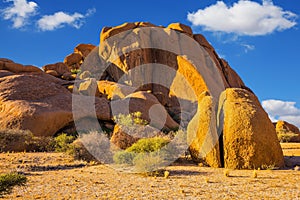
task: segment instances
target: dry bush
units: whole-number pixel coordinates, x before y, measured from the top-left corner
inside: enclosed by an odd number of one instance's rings
[[[35,137],[30,131],[26,130],[26,131],[22,130],[10,129],[3,129],[5,130],[0,130],[0,152],[9,152],[15,151],[13,152],[32,151],[30,152],[37,151],[35,152],[52,151],[53,149],[53,138],[51,137]]]

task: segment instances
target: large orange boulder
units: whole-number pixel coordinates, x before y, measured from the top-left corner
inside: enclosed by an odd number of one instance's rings
[[[224,148],[224,164],[226,168],[239,169],[253,169],[262,168],[270,166],[277,167],[284,167],[284,162],[283,153],[277,137],[275,129],[267,114],[262,107],[257,97],[252,93],[246,90],[233,88],[234,89],[228,89],[223,93],[221,98],[224,102],[223,106],[224,118],[223,140]]]
[[[0,102],[1,107],[0,118],[0,125],[2,129],[15,129],[30,130],[34,135],[41,136],[52,136],[60,129],[72,121],[72,112],[71,95],[64,87],[57,84],[42,76],[30,75],[14,75],[1,78],[0,85]]]
[[[30,130],[35,136],[52,136],[58,131],[73,121],[72,104],[72,94],[62,85],[66,82],[44,73],[38,73],[35,74],[11,75],[0,78],[0,129],[13,129]],[[111,119],[109,105],[106,99],[100,97],[95,103],[97,118],[104,120],[108,120]],[[91,113],[81,111],[81,118],[88,117]]]

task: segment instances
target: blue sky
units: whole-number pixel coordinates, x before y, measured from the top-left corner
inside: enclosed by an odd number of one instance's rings
[[[125,22],[148,21],[155,24],[164,26],[174,22],[179,22],[189,25],[193,28],[194,33],[202,33],[215,48],[219,55],[226,59],[242,78],[246,84],[254,91],[273,120],[282,119],[293,123],[300,127],[300,91],[297,83],[299,79],[300,68],[298,59],[300,50],[300,35],[299,26],[300,4],[292,0],[259,0],[255,1],[243,0],[213,1],[191,0],[187,1],[179,0],[153,0],[149,1],[133,0],[127,1],[63,0],[0,0],[0,28],[1,33],[0,42],[0,57],[8,58],[23,64],[31,64],[41,67],[46,64],[63,61],[64,57],[73,51],[74,47],[80,43],[90,43],[98,45],[100,32],[102,27],[119,25]]]

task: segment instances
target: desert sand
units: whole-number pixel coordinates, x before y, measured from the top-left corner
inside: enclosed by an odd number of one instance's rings
[[[296,171],[293,167],[281,170],[272,169],[266,170],[256,170],[257,178],[253,178],[254,170],[228,170],[219,168],[201,167],[187,160],[184,160],[166,168],[170,173],[169,178],[159,177],[148,177],[138,174],[130,174],[117,171],[106,165],[76,161],[72,157],[62,153],[4,153],[0,154],[0,173],[14,171],[18,171],[25,174],[28,178],[26,186],[14,188],[11,194],[5,195],[3,199],[300,199],[300,171]],[[285,156],[299,161],[300,153],[300,144],[295,143],[291,144],[282,144]],[[225,176],[225,172],[229,172],[229,177]]]

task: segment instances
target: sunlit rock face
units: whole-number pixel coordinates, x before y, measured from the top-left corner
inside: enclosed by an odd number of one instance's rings
[[[28,129],[32,131],[34,135],[51,136],[74,121],[74,118],[85,121],[87,117],[94,116],[99,123],[106,128],[122,133],[122,137],[113,137],[114,144],[123,144],[120,138],[131,138],[119,127],[113,127],[116,123],[113,117],[119,114],[128,114],[134,112],[141,112],[141,118],[149,122],[150,129],[169,131],[180,129],[186,131],[186,138],[191,155],[194,160],[204,162],[210,166],[243,169],[250,169],[270,165],[283,167],[283,155],[277,138],[275,129],[253,92],[247,88],[239,76],[224,59],[220,58],[210,43],[200,34],[194,34],[191,28],[177,22],[164,27],[145,22],[135,22],[113,27],[106,27],[101,30],[99,47],[89,44],[80,44],[75,47],[73,52],[66,56],[65,61],[43,66],[44,71],[32,66],[24,66],[7,59],[0,59],[0,128]],[[127,145],[142,137],[142,135],[134,135],[135,140],[130,140]],[[79,97],[74,104],[74,97]],[[94,107],[90,109],[89,101]]]

